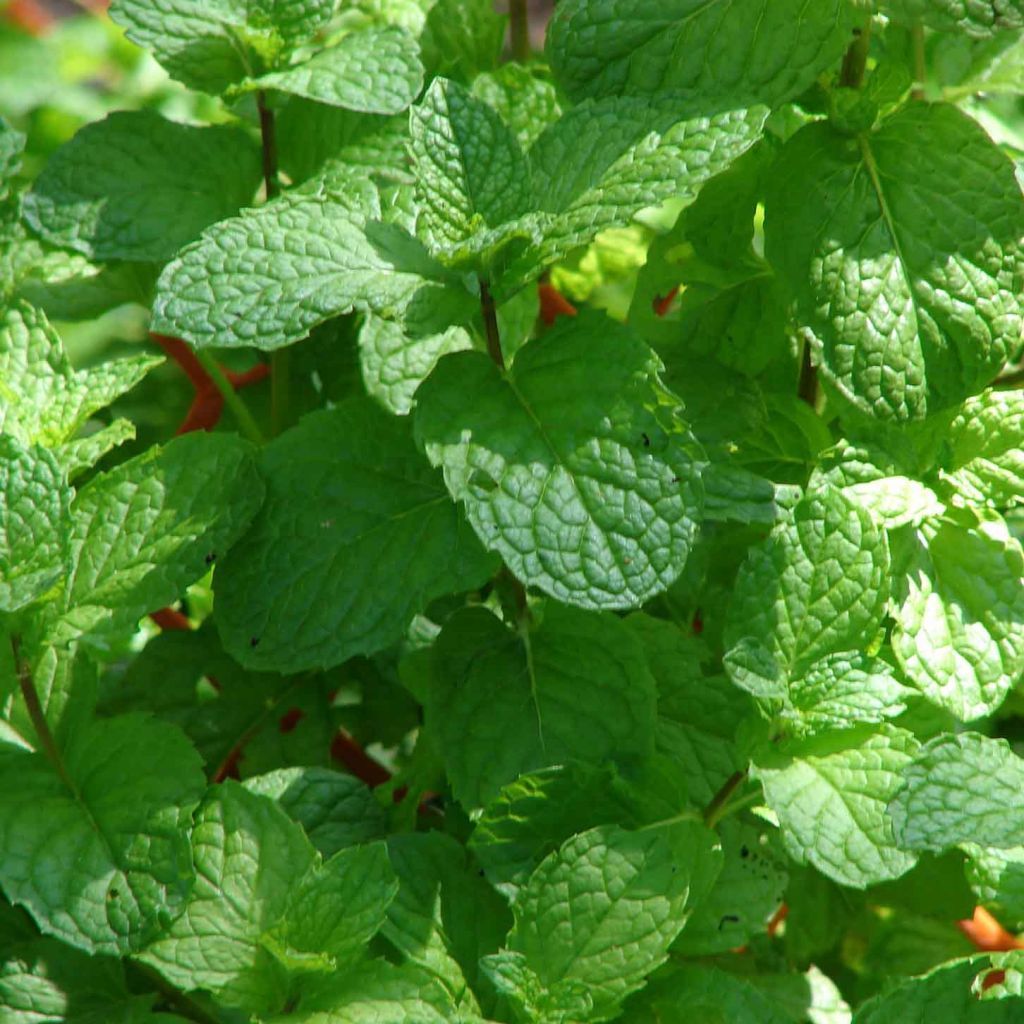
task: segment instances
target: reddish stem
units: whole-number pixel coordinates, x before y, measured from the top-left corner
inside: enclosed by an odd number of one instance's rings
[[[538,288],[540,303],[540,315],[543,323],[547,326],[551,326],[561,316],[576,317],[578,312],[577,308],[571,303],[553,286],[547,283],[539,283]]]
[[[185,615],[171,607],[165,607],[150,613],[149,618],[164,631],[186,631],[191,630],[191,623]]]
[[[655,297],[652,303],[653,310],[658,317],[662,317],[666,316],[679,292],[679,286],[675,286],[664,296]]]
[[[340,729],[332,741],[330,751],[332,757],[343,765],[356,777],[365,783],[368,787],[373,788],[386,782],[391,778],[390,772],[367,754],[360,744],[345,729]]]
[[[980,951],[991,952],[1000,952],[1024,948],[1024,941],[1009,932],[983,907],[977,906],[972,918],[958,921],[957,926],[961,931]]]
[[[55,18],[36,0],[12,0],[3,12],[6,19],[29,34],[35,36],[42,35],[53,25]]]

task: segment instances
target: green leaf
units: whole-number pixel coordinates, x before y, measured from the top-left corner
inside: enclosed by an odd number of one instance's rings
[[[161,448],[157,446],[93,479],[77,496],[72,505],[73,526],[70,541],[74,569],[68,581],[64,615],[53,629],[54,640],[66,640],[83,633],[107,635],[132,627],[145,613],[175,602],[188,585],[199,579],[242,533],[263,501],[263,486],[255,467],[252,446],[232,434],[207,435],[200,432],[180,437]]]
[[[0,748],[0,882],[9,899],[27,909],[42,931],[89,953],[122,956],[138,951],[159,934],[184,906],[192,882],[187,833],[193,809],[201,797],[205,783],[198,755],[178,730],[139,714],[93,721],[70,735],[60,774],[43,755],[8,746]]]
[[[548,987],[544,986],[536,972],[529,967],[523,954],[505,950],[482,959],[481,969],[496,991],[511,1004],[516,1020],[541,1021],[545,1024],[567,1024],[572,1021],[589,1020],[593,1015],[593,1001],[586,985],[576,979],[565,978]]]
[[[471,336],[463,327],[454,326],[437,334],[420,337],[409,336],[399,324],[370,315],[366,315],[358,340],[362,377],[368,392],[382,403],[387,410],[398,415],[406,415],[413,408],[415,391],[431,372],[439,359],[450,352],[462,351],[473,348]]]
[[[259,149],[243,131],[227,126],[198,127],[172,122],[151,111],[117,112],[84,127],[51,157],[25,200],[24,216],[31,227],[52,244],[81,252],[93,260],[166,261],[209,225],[233,215],[251,202],[261,178]]]
[[[246,89],[274,89],[350,110],[376,114],[395,114],[407,109],[423,86],[423,70],[419,57],[419,48],[413,36],[402,28],[392,26],[352,33],[343,37],[336,45],[320,50],[305,62],[261,76],[246,83]]]
[[[1024,391],[989,391],[968,400],[951,425],[946,439],[949,453],[943,475],[963,499],[975,506],[1003,508],[1024,503]]]
[[[507,19],[497,14],[491,0],[438,0],[428,3],[418,0],[413,2],[429,8],[420,40],[425,64],[433,76],[453,78],[466,84],[474,83],[478,75],[494,70],[500,63]]]
[[[629,993],[641,987],[646,977],[667,958],[668,948],[685,923],[691,883],[707,862],[715,860],[712,834],[696,825],[629,832],[615,826],[603,826],[574,837],[543,861],[520,894],[514,908],[516,924],[509,938],[510,950],[524,954],[526,964],[548,989],[566,980],[583,982],[593,1000],[594,1017],[607,1019]]]
[[[917,481],[904,476],[894,475],[852,484],[844,488],[845,493],[870,511],[888,531],[909,524],[917,526],[928,517],[943,514],[944,507],[933,490]]]
[[[472,80],[472,94],[498,112],[511,130],[524,151],[528,150],[546,128],[557,121],[562,112],[555,88],[551,82],[539,76],[537,69],[513,63],[507,63],[490,72],[479,75]],[[442,6],[438,3],[432,10],[436,12]]]
[[[70,569],[70,552],[68,542],[70,493],[56,459],[44,449],[36,447],[25,448],[12,436],[0,435],[0,612],[13,612],[31,603],[60,579]]]
[[[259,1013],[280,1011],[288,994],[290,975],[341,970],[361,959],[366,945],[377,931],[398,888],[383,843],[347,848],[323,863],[300,828],[272,801],[228,781],[212,791],[196,813],[191,843],[197,881],[185,910],[140,957],[185,991],[201,987],[214,994],[221,1003]]]
[[[266,1024],[393,1024],[448,1024],[459,1019],[459,1012],[442,983],[425,970],[415,965],[405,964],[398,967],[383,960],[374,960],[360,965],[352,971],[306,985],[297,1009],[266,1019]]]
[[[911,25],[919,21],[931,28],[943,32],[960,32],[976,38],[983,38],[1002,31],[1017,31],[1024,27],[1024,4],[1019,0],[1000,0],[996,2],[978,2],[974,0],[882,0],[879,6],[896,20]]]
[[[247,779],[244,785],[249,791],[274,799],[288,816],[300,824],[310,841],[326,860],[344,848],[386,837],[388,816],[365,783],[352,776],[324,768],[310,767],[283,768]]]
[[[962,842],[1006,849],[1018,846],[1024,830],[1024,821],[1016,795],[1024,781],[1024,761],[1015,754],[1005,740],[988,738],[975,733],[938,735],[922,747],[911,763],[902,767],[903,786],[891,801],[890,810],[899,844],[907,849],[942,851]]]
[[[746,979],[714,966],[677,965],[654,981],[639,999],[640,1006],[650,1007],[654,1017],[638,1017],[637,1021],[646,1024],[647,1020],[676,1024],[688,1019],[699,1020],[704,1024],[730,1024],[750,1021],[759,1024],[793,1024],[793,1019],[770,997],[753,984],[754,978]]]
[[[479,959],[499,948],[511,925],[511,915],[503,900],[478,874],[462,846],[450,837],[437,832],[392,836],[388,841],[388,853],[401,886],[390,908],[381,932],[406,959],[427,969],[444,983],[457,1002],[466,994],[467,984],[476,987]]]
[[[993,911],[1003,925],[1012,932],[1019,932],[1024,921],[1024,845],[1005,848],[983,847],[973,843],[963,843],[962,847],[968,858],[965,868],[967,879],[977,900]]]
[[[489,882],[511,899],[526,882],[537,865],[572,835],[596,826],[631,819],[629,808],[615,789],[613,772],[607,765],[593,766],[575,763],[522,774],[507,785],[483,809],[467,844],[482,867]]]
[[[653,96],[670,89],[683,93],[690,108],[706,113],[760,103],[776,106],[807,89],[820,74],[838,61],[849,42],[854,12],[839,0],[821,0],[810,8],[801,0],[741,0],[724,6],[693,0],[562,0],[548,28],[547,52],[558,81],[573,99],[611,95]]]
[[[854,1024],[889,1024],[898,1020],[902,1024],[934,1024],[938,1021],[960,1024],[1013,1024],[1020,1017],[1020,1004],[1013,1000],[995,1002],[979,1001],[972,989],[972,981],[991,964],[988,953],[943,964],[923,976],[903,979],[891,989],[869,1000],[858,1009],[853,1018]]]
[[[819,122],[802,129],[786,144],[773,170],[765,205],[766,254],[795,295],[799,323],[807,333],[824,377],[857,410],[880,419],[915,420],[961,401],[987,384],[1019,345],[1022,317],[1019,295],[1024,291],[1024,260],[1019,241],[1024,231],[1024,201],[1010,161],[975,122],[952,106],[909,103],[872,133],[850,138]]]
[[[704,182],[726,168],[759,138],[768,111],[762,106],[710,116],[683,118],[677,96],[647,100],[612,97],[572,108],[541,134],[529,152],[536,202],[544,215],[542,243],[528,247],[511,265],[496,286],[498,293],[510,293],[550,265],[607,229],[628,224],[637,212],[673,197],[692,199]]]
[[[725,627],[726,664],[734,683],[760,696],[784,696],[787,682],[801,677],[814,662],[831,653],[866,648],[881,625],[888,598],[889,551],[885,535],[865,510],[834,488],[806,495],[764,542],[751,548],[738,576]]]
[[[485,232],[489,244],[496,244],[494,230],[528,213],[533,207],[529,165],[513,133],[496,111],[458,84],[441,78],[435,80],[420,103],[412,109],[410,124],[411,146],[419,207],[417,233],[434,254],[457,259],[467,244]]]
[[[896,612],[892,648],[910,682],[933,702],[966,722],[988,715],[1001,705],[1024,668],[1024,553],[1001,519],[995,517],[968,527],[955,522],[928,520],[918,533],[918,541],[910,554],[903,600]]]
[[[395,226],[365,220],[379,215],[378,198],[364,187],[345,199],[332,193],[289,195],[214,226],[166,267],[158,283],[152,330],[185,338],[197,346],[276,348],[304,339],[316,325],[354,308],[392,318],[401,317],[419,333],[433,333],[439,326],[464,319],[472,299],[460,284],[447,281],[441,268],[430,260],[420,245]]]
[[[445,491],[439,476],[414,447],[408,422],[391,417],[363,397],[314,414],[264,448],[260,465],[267,484],[267,500],[251,529],[218,568],[215,583],[218,625],[228,651],[242,663],[255,668],[295,671],[338,664],[355,655],[375,653],[402,637],[412,618],[435,598],[480,586],[494,572],[494,559],[486,554]]]
[[[253,68],[276,60],[282,52],[311,37],[333,14],[337,0],[173,0],[156,5],[147,0],[113,0],[110,11],[112,19],[124,28],[131,41],[150,50],[171,76],[191,88],[217,94],[249,76]]]
[[[751,937],[763,933],[769,921],[782,904],[789,877],[778,853],[769,844],[769,837],[762,829],[733,820],[725,820],[718,826],[724,857],[722,869],[708,895],[698,903],[692,917],[673,945],[673,952],[682,956],[694,956],[724,953],[747,944]]]
[[[575,759],[599,766],[610,759],[638,759],[651,752],[655,710],[655,688],[638,642],[616,618],[548,603],[538,624],[514,634],[484,608],[465,609],[448,620],[432,651],[430,686],[425,702],[426,726],[439,737],[454,794],[468,809],[486,804],[508,783],[525,772]]]
[[[858,889],[905,874],[915,864],[916,856],[898,847],[893,825],[886,808],[903,781],[902,771],[912,763],[918,744],[910,732],[883,725],[874,733],[863,727],[789,745],[784,752],[768,750],[757,756],[751,772],[764,784],[766,800],[779,819],[786,847],[797,863],[808,863],[838,883]]]
[[[86,370],[74,371],[66,356],[61,340],[42,312],[21,301],[4,310],[0,316],[0,430],[15,437],[24,444],[35,444],[58,449],[67,444],[92,415],[129,390],[162,360],[148,356],[134,356],[107,362]],[[82,460],[73,450],[57,453],[70,466]]]
[[[508,566],[522,581],[561,600],[586,608],[622,608],[635,606],[667,588],[681,572],[695,537],[702,501],[699,469],[701,453],[660,384],[658,358],[627,329],[592,314],[561,322],[540,341],[525,345],[505,375],[483,353],[463,352],[444,357],[417,392],[416,435],[434,464],[443,466],[449,491],[466,506],[467,516],[486,547],[499,552]]]

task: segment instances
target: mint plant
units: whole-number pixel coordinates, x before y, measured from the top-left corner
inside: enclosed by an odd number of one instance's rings
[[[1018,1021],[1024,989],[1024,702],[1024,197],[1021,188],[1024,5],[1012,0],[733,0],[559,0],[541,53],[531,53],[523,2],[511,2],[511,32],[488,0],[113,0],[108,14],[76,17],[60,40],[104,32],[130,73],[95,106],[38,91],[25,67],[0,93],[0,443],[0,1020],[14,1022],[545,1024],[721,1020],[746,1024]],[[54,40],[3,29],[0,53],[46,54]]]

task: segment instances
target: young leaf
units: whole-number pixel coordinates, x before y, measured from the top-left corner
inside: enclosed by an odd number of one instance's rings
[[[658,359],[628,329],[588,314],[556,326],[542,341],[525,346],[506,376],[482,353],[466,352],[445,356],[417,392],[416,435],[434,464],[443,466],[449,491],[466,506],[467,516],[486,547],[499,552],[509,567],[523,582],[585,609],[633,607],[667,588],[681,572],[694,539],[702,505],[699,449],[660,385]]]
[[[514,907],[516,925],[509,937],[509,949],[524,954],[526,964],[548,989],[566,980],[583,982],[593,1001],[593,1017],[611,1017],[621,1001],[667,958],[668,947],[685,924],[691,881],[716,859],[713,835],[697,826],[680,826],[632,832],[613,826],[603,826],[575,836],[542,862],[522,891]]]
[[[785,146],[772,173],[765,213],[766,254],[794,292],[800,324],[807,330],[823,375],[859,411],[879,419],[914,420],[957,403],[987,384],[1018,346],[1023,316],[1019,297],[1024,289],[1024,258],[1019,242],[1024,230],[1024,202],[1010,162],[976,123],[951,105],[910,104],[885,121],[878,130],[851,138],[820,122],[802,129]]]
[[[272,801],[229,782],[213,790],[196,813],[191,841],[197,881],[185,910],[140,957],[160,970],[173,984],[186,990],[202,988],[214,993],[222,1004],[260,1013],[280,1011],[289,992],[290,976],[340,970],[361,959],[366,944],[379,928],[398,887],[382,843],[346,849],[323,864],[301,829]]]
[[[908,565],[905,597],[895,613],[896,624],[891,646],[909,680],[930,700],[967,722],[988,715],[1000,706],[1024,668],[1024,557],[1019,542],[1010,536],[1005,524],[997,517],[970,527],[947,521],[928,521],[922,528]]]
[[[497,13],[493,4],[486,0],[437,0],[430,4],[420,40],[424,62],[432,76],[452,78],[464,83],[476,83],[477,77],[496,68],[500,62],[506,27],[506,19]]]
[[[990,739],[974,733],[940,735],[928,742],[902,770],[903,786],[894,796],[889,808],[899,844],[907,849],[942,851],[963,842],[1006,849],[1018,846],[1024,831],[1024,818],[1016,794],[1024,782],[1024,761],[1013,752],[1005,740]]]
[[[799,678],[815,661],[831,653],[865,648],[877,632],[886,608],[889,561],[887,539],[867,512],[834,488],[807,495],[763,543],[751,548],[738,576],[726,624],[727,666],[734,683],[760,696],[784,696],[787,682]]]
[[[975,2],[966,0],[882,0],[880,7],[896,20],[911,26],[919,21],[940,32],[961,32],[976,38],[983,38],[998,32],[1024,29],[1024,4],[1019,0],[1000,0],[996,2]]]
[[[50,243],[81,252],[93,260],[166,261],[212,223],[229,217],[251,203],[261,175],[258,149],[244,132],[229,126],[197,127],[173,122],[151,111],[120,112],[85,127],[53,155],[25,198],[24,213],[27,222]]]
[[[902,772],[912,763],[919,744],[909,732],[883,725],[876,733],[863,727],[794,744],[783,752],[768,750],[756,757],[752,772],[764,784],[766,801],[778,817],[786,847],[797,863],[808,863],[838,883],[858,889],[905,874],[916,862],[916,856],[898,847],[892,821],[885,808],[903,782]]]
[[[255,78],[246,84],[247,89],[268,88],[318,101],[329,105],[372,114],[396,114],[408,108],[423,86],[423,69],[419,59],[419,48],[411,34],[398,26],[349,33],[333,46],[320,50],[305,62]]]
[[[232,434],[207,435],[200,432],[180,437],[162,448],[156,447],[94,479],[77,496],[72,506],[71,552],[74,568],[68,581],[64,614],[52,631],[55,640],[66,640],[82,633],[111,634],[133,626],[146,613],[175,601],[188,585],[199,579],[242,533],[263,501],[263,486],[257,473],[251,446]]]
[[[60,771],[41,754],[5,745],[0,751],[0,883],[10,900],[27,908],[41,930],[89,953],[123,956],[138,951],[156,937],[184,907],[192,879],[187,833],[193,809],[201,797],[205,783],[198,755],[179,730],[139,714],[94,721],[70,735]]]
[[[0,319],[0,428],[25,444],[37,444],[57,449],[58,458],[67,466],[81,462],[81,447],[71,440],[93,413],[103,408],[130,389],[162,360],[148,356],[135,356],[108,362],[87,370],[75,371],[66,357],[61,340],[41,311],[19,301],[3,310]]]
[[[775,107],[811,86],[818,74],[838,61],[849,42],[854,12],[839,0],[820,0],[811,7],[799,0],[741,0],[724,6],[691,0],[561,0],[548,31],[547,51],[558,81],[573,99],[612,95],[656,96],[671,89],[685,95],[689,109],[708,113],[760,103]]]
[[[419,333],[431,333],[468,315],[471,296],[428,257],[419,244],[395,226],[368,219],[379,215],[378,198],[364,184],[351,199],[338,197],[331,192],[289,195],[211,227],[200,240],[184,250],[165,269],[158,283],[152,329],[184,338],[197,346],[278,348],[305,338],[313,327],[353,308],[403,320]]]
[[[0,433],[0,612],[14,612],[38,598],[70,569],[70,553],[68,541],[70,493],[54,456],[43,448],[25,448],[13,437]]]
[[[463,87],[444,79],[436,79],[421,102],[412,109],[410,125],[411,144],[420,210],[417,226],[418,234],[435,255],[457,257],[464,244],[488,229],[495,229],[531,211],[532,193],[529,166],[514,135],[498,113]],[[491,230],[486,237],[496,237]]]
[[[264,448],[260,467],[267,482],[267,500],[252,528],[219,566],[215,582],[218,626],[227,648],[241,663],[255,668],[295,671],[338,664],[355,655],[375,653],[400,638],[414,615],[435,598],[480,586],[494,572],[495,560],[486,554],[445,491],[441,479],[414,447],[408,422],[390,417],[364,397],[314,414]],[[393,583],[383,587],[376,584],[388,577]]]
[[[639,644],[613,616],[591,614],[552,603],[546,605],[541,623],[516,635],[485,609],[467,609],[450,618],[432,650],[432,669],[425,710],[427,727],[439,738],[455,796],[469,809],[486,804],[497,795],[501,787],[525,772],[575,759],[599,766],[612,758],[639,759],[652,750],[656,692]]]
[[[556,91],[551,82],[538,75],[534,69],[510,62],[497,68],[492,72],[481,74],[472,80],[472,94],[498,112],[511,130],[524,151],[528,150],[547,127],[557,121],[561,113]],[[441,5],[437,4],[432,10],[436,12]]]

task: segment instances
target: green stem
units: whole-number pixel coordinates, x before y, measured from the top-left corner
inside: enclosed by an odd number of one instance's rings
[[[125,964],[128,971],[136,975],[140,984],[156,990],[162,998],[162,1002],[176,1014],[199,1024],[220,1024],[219,1019],[187,995],[172,986],[153,968],[136,960],[126,960]]]
[[[30,666],[22,657],[20,638],[12,634],[10,639],[19,685],[26,708],[42,749],[63,782],[77,798],[78,790],[68,773],[47,721],[32,678]]]
[[[1018,387],[1024,383],[1024,369],[1017,369],[995,379],[990,386],[996,389],[1003,390],[1013,389]]]
[[[514,60],[523,63],[529,60],[531,53],[528,7],[527,0],[510,0],[509,8],[511,53]]]
[[[869,52],[872,27],[872,22],[869,16],[862,28],[854,28],[854,40],[849,47],[844,58],[840,79],[840,86],[857,89],[861,87],[865,72]]]
[[[817,369],[811,361],[811,345],[805,338],[803,345],[800,374],[798,386],[798,397],[810,406],[812,410],[816,410],[819,391],[819,385]]]
[[[266,196],[268,200],[278,195],[278,169],[275,116],[273,111],[267,106],[265,91],[259,90],[256,96],[261,135],[262,164]]]
[[[290,349],[284,348],[273,352],[271,358],[271,409],[272,431],[275,436],[279,434],[289,425],[290,407]]]
[[[256,444],[263,445],[264,438],[256,422],[245,403],[212,357],[204,351],[196,351],[196,357],[223,397],[225,404],[231,411],[245,435]]]
[[[746,780],[747,776],[745,771],[735,771],[726,781],[708,804],[704,812],[704,823],[709,828],[713,828],[727,813],[726,806],[735,792]]]
[[[911,38],[913,55],[914,73],[915,84],[911,94],[913,98],[923,100],[925,96],[924,85],[926,78],[925,39],[923,25],[918,21],[911,27]]]
[[[500,342],[500,337],[495,304],[487,282],[482,277],[479,282],[480,288],[481,309],[485,330],[489,355],[502,370],[506,369]]]

